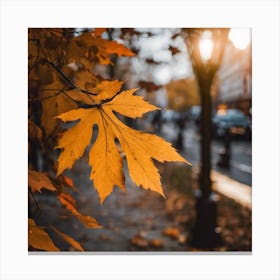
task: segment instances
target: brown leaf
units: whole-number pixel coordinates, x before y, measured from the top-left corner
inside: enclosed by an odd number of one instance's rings
[[[130,240],[131,244],[141,248],[145,248],[148,247],[149,244],[147,240],[144,238],[140,236],[137,235],[135,236]]]
[[[69,110],[77,108],[77,104],[67,96],[63,90],[65,88],[65,84],[61,80],[57,73],[53,73],[53,80],[51,84],[47,84],[42,88],[41,95],[42,110],[41,121],[42,126],[48,135],[49,135],[53,132],[55,128],[58,123],[58,121],[55,117],[60,114]],[[47,90],[51,88],[53,90]]]
[[[91,72],[87,70],[80,70],[75,73],[75,75],[74,79],[75,85],[79,88],[89,90],[97,85],[99,82],[96,76]],[[81,95],[85,96],[85,94],[83,94]]]
[[[101,37],[101,36],[103,33],[104,32],[108,29],[106,28],[95,28],[93,32],[92,33],[93,36],[96,37]]]
[[[40,127],[35,124],[30,120],[28,120],[28,137],[32,139],[38,139],[40,141],[42,138],[42,131]]]
[[[175,33],[175,34],[170,38],[174,40],[181,34],[179,33]]]
[[[56,189],[53,185],[49,178],[45,174],[29,169],[28,172],[28,185],[34,193],[35,192],[41,192],[41,191],[43,188],[51,191],[56,191]]]
[[[170,46],[169,49],[171,51],[172,55],[176,55],[176,54],[181,52],[178,48]]]
[[[69,211],[77,218],[87,227],[90,228],[102,228],[94,218],[90,216],[84,215],[77,210],[76,202],[74,198],[68,193],[60,193],[57,197],[58,199],[65,208]]]
[[[161,85],[157,85],[152,82],[144,81],[140,80],[142,81],[139,81],[138,83],[141,88],[145,88],[148,91],[155,91],[161,88],[162,87]]]
[[[129,36],[137,35],[137,36],[141,34],[142,33],[137,31],[133,28],[121,28],[122,37],[123,39],[124,35],[129,34]]]
[[[72,39],[70,43],[69,50],[69,54],[70,62],[74,61],[78,61],[82,57],[89,57],[90,51],[93,50],[95,54],[95,56],[101,64],[110,64],[111,62],[110,55],[115,54],[118,56],[133,56],[134,54],[132,51],[123,45],[115,41],[106,40],[100,37],[95,36],[95,32],[91,33],[88,32]]]
[[[77,250],[80,251],[84,251],[83,247],[76,241],[73,238],[57,229],[53,226],[51,226],[52,229],[68,243],[72,246]]]
[[[160,63],[155,61],[155,60],[147,58],[146,61],[146,63],[154,65],[158,65]]]
[[[149,240],[149,245],[156,248],[162,248],[163,246],[163,242],[159,239],[154,239],[150,241]]]
[[[168,227],[164,229],[163,234],[173,239],[178,239],[180,235],[180,230],[179,232],[178,228],[170,227]]]
[[[28,246],[30,246],[36,249],[47,251],[58,251],[60,250],[56,247],[46,231],[43,230],[43,227],[38,226],[33,219],[29,218],[28,221]]]

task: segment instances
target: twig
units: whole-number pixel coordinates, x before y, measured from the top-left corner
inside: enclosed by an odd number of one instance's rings
[[[78,87],[66,76],[65,75],[55,64],[50,61],[46,59],[43,60],[52,67],[62,76],[65,81],[75,89],[78,91],[83,93],[86,94],[95,96],[99,94],[97,94],[86,90],[81,89]]]
[[[34,220],[36,223],[36,220],[40,217],[43,212],[44,214],[44,210],[40,208],[40,207],[35,197],[34,196],[34,195],[30,189],[28,189],[29,192],[34,202],[36,207],[39,211],[39,212],[38,216],[37,214]]]

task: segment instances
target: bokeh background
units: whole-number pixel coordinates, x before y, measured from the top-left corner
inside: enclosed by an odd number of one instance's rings
[[[75,186],[71,193],[77,200],[79,208],[85,214],[94,216],[99,223],[103,225],[103,229],[87,229],[74,218],[67,215],[55,197],[48,193],[40,193],[40,205],[49,216],[40,215],[40,223],[48,222],[70,235],[82,244],[86,251],[118,252],[139,251],[251,251],[252,138],[252,50],[250,29],[241,28],[109,28],[102,34],[103,38],[120,42],[130,48],[137,55],[133,57],[113,57],[113,65],[96,65],[93,71],[104,79],[125,81],[124,88],[139,88],[137,93],[163,110],[146,114],[144,118],[135,120],[126,118],[125,122],[134,128],[157,134],[172,143],[179,153],[192,163],[192,167],[179,164],[158,164],[162,177],[162,183],[166,198],[152,192],[136,187],[126,174],[126,192],[117,189],[101,204],[89,178],[89,168],[87,164],[87,156],[77,161],[72,170],[65,173],[72,180]],[[38,170],[43,169],[45,157],[36,153]],[[62,240],[58,240],[60,247],[67,251],[75,250]],[[76,28],[77,34],[85,29]]]

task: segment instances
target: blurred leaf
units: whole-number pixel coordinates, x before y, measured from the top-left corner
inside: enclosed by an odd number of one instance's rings
[[[128,34],[130,36],[136,35],[137,36],[141,34],[142,33],[137,31],[133,28],[121,28],[121,34],[122,32],[121,38],[125,38],[123,37]]]
[[[98,223],[93,217],[81,214],[77,209],[76,202],[74,198],[68,193],[61,193],[57,196],[62,205],[84,224],[86,227],[91,228],[101,228],[101,227]]]
[[[161,88],[163,86],[159,85],[154,84],[156,83],[141,80],[141,81],[138,82],[138,83],[141,88],[145,88],[148,91],[155,91]]]
[[[38,172],[34,170],[29,169],[28,172],[28,185],[31,189],[32,192],[41,192],[41,191],[43,188],[51,191],[56,191],[56,189],[53,185],[48,176],[40,172]]]
[[[72,189],[75,189],[75,187],[72,179],[65,175],[63,175],[63,178],[66,185]]]
[[[43,227],[38,226],[33,219],[29,218],[28,221],[28,245],[36,249],[47,251],[60,251],[54,244],[47,232],[43,230]]]
[[[144,61],[146,61],[146,63],[150,64],[157,65],[160,63],[155,61],[152,59],[148,58]]]
[[[108,29],[106,28],[95,28],[93,32],[92,33],[93,36],[96,37],[101,37],[101,35]]]
[[[42,131],[40,127],[35,124],[29,119],[28,120],[28,137],[32,139],[36,139],[40,141],[42,140]]]
[[[140,248],[144,248],[148,247],[149,244],[147,240],[144,238],[140,236],[137,235],[135,236],[130,240],[131,244],[136,246]]]
[[[70,62],[78,60],[82,57],[88,57],[93,49],[94,56],[98,59],[99,63],[104,64],[111,64],[110,55],[115,54],[118,56],[134,56],[134,53],[129,49],[123,45],[115,41],[106,40],[100,37],[96,37],[94,33],[87,32],[79,36],[72,39],[70,43],[69,50],[68,49],[69,54]]]
[[[172,55],[176,55],[176,54],[181,52],[178,48],[170,46],[169,49],[171,51]]]
[[[178,228],[172,227],[168,227],[164,229],[163,234],[173,239],[178,239],[180,236],[180,230],[179,232]]]
[[[53,72],[53,78],[52,83],[46,85],[42,87],[41,96],[42,109],[41,122],[42,126],[47,134],[50,135],[58,124],[58,120],[54,117],[57,115],[72,109],[77,108],[77,104],[66,95],[63,91],[63,89],[67,88],[66,84],[64,83],[56,72]]]
[[[170,38],[174,40],[181,34],[179,33],[175,33],[175,34]]]
[[[156,248],[162,248],[163,246],[163,242],[159,239],[154,239],[150,241],[149,240],[149,245]]]
[[[77,250],[80,251],[84,251],[83,247],[76,241],[73,238],[57,229],[53,226],[51,226],[52,229],[68,243],[72,246]]]

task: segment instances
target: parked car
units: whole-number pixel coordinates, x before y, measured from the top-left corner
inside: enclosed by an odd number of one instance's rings
[[[251,137],[251,124],[250,120],[242,111],[235,109],[226,109],[228,110],[217,111],[217,112],[212,119],[212,124],[214,137],[219,138],[223,138],[226,134],[228,130],[232,136],[238,136],[243,138],[250,139]]]

